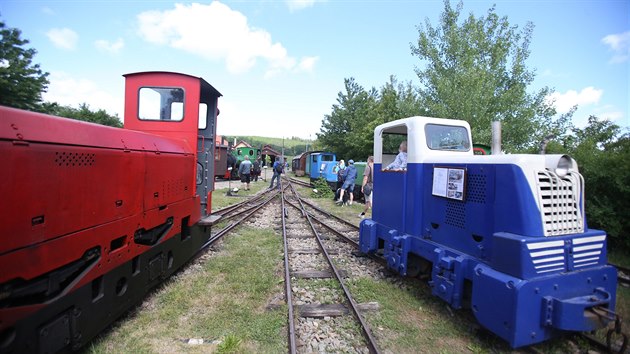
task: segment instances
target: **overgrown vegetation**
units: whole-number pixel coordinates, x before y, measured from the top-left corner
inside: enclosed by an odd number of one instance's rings
[[[630,133],[622,131],[620,127],[612,122],[591,116],[587,127],[581,129],[573,128],[572,133],[561,140],[548,145],[549,152],[568,154],[578,161],[579,169],[585,180],[586,198],[586,213],[591,227],[603,229],[610,235],[609,241],[614,248],[620,247],[626,250],[630,250],[630,239],[628,235],[630,228],[630,220],[626,217],[630,212]]]
[[[332,191],[325,178],[321,177],[311,183],[313,184],[313,188],[311,192],[311,198],[328,198],[332,200],[335,193]]]

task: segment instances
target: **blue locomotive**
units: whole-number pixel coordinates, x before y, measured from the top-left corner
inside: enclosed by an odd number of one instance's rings
[[[513,347],[531,345],[571,331],[590,331],[606,326],[608,321],[595,313],[615,310],[617,278],[616,269],[607,265],[606,232],[588,228],[584,212],[584,181],[574,160],[565,155],[506,155],[474,156],[469,124],[464,121],[422,117],[413,117],[385,123],[374,129],[374,196],[373,217],[362,221],[360,227],[360,247],[362,252],[383,254],[390,268],[402,275],[428,277],[432,293],[446,301],[454,308],[470,307],[480,324],[508,342]],[[403,140],[407,145],[407,167],[394,170],[386,169],[394,159]]]
[[[311,181],[316,180],[321,177],[325,178],[329,182],[334,180],[336,184],[337,176],[332,171],[337,162],[335,154],[330,152],[320,152],[311,152],[308,158],[307,164],[310,165],[310,177]]]

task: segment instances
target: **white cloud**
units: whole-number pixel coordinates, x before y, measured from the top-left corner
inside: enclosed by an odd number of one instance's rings
[[[578,105],[579,108],[586,105],[597,104],[603,94],[603,90],[589,86],[578,92],[574,90],[570,90],[564,93],[555,92],[548,96],[547,97],[548,102],[553,102],[554,105],[558,113],[567,113],[573,106]]]
[[[285,0],[285,1],[291,12],[296,11],[298,11],[306,8],[311,7],[318,1],[316,0]]]
[[[50,8],[46,6],[41,9],[41,10],[44,14],[49,15],[55,15],[55,12]]]
[[[54,45],[59,48],[73,50],[76,46],[79,37],[77,33],[70,29],[66,28],[53,28],[46,33],[47,37],[51,40]]]
[[[300,69],[300,71],[306,71],[310,72],[313,71],[315,64],[319,59],[319,57],[303,57],[298,66]]]
[[[249,26],[247,18],[241,13],[232,9],[218,1],[214,1],[208,5],[194,3],[190,5],[176,4],[174,9],[163,11],[146,11],[137,16],[140,36],[148,42],[168,46],[192,53],[211,60],[225,60],[227,69],[232,73],[243,73],[254,67],[259,59],[266,61],[269,66],[264,76],[269,77],[282,72],[298,71],[307,69],[312,70],[312,66],[303,68],[299,66],[296,59],[288,55],[286,48],[279,42],[273,42],[271,36],[267,31]]]
[[[76,79],[63,72],[51,72],[49,79],[50,83],[48,87],[48,91],[43,94],[43,100],[50,102],[56,102],[62,105],[66,105],[78,108],[79,104],[86,103],[89,105],[91,110],[105,109],[111,115],[117,114],[120,119],[123,120],[123,96],[122,92],[115,96],[104,90],[91,81],[86,79]]]
[[[608,35],[602,38],[602,42],[610,47],[614,54],[610,62],[613,63],[621,63],[627,61],[630,57],[630,31],[622,33]]]
[[[124,42],[122,38],[118,38],[115,42],[110,42],[106,40],[99,40],[95,41],[95,47],[101,51],[108,52],[113,54],[117,54],[124,46]]]

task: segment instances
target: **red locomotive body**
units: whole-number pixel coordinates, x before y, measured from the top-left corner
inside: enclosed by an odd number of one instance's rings
[[[167,72],[149,72],[126,75],[125,130],[4,107],[0,107],[0,156],[3,166],[0,172],[0,216],[0,352],[51,352],[79,349],[112,321],[140,300],[148,290],[170,275],[200,249],[209,237],[209,229],[199,224],[200,219],[208,216],[213,185],[214,140],[219,92],[201,78]]]

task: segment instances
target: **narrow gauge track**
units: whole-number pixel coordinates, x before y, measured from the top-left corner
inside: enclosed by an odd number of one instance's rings
[[[610,263],[608,263],[618,269],[618,280],[619,284],[626,287],[630,287],[630,268],[625,267],[618,265]]]
[[[281,206],[283,239],[285,256],[284,257],[286,296],[288,306],[289,338],[289,353],[297,353],[297,346],[303,346],[305,350],[328,351],[349,351],[379,353],[375,340],[368,325],[363,319],[359,311],[359,306],[354,300],[345,284],[342,272],[336,266],[331,257],[332,252],[326,245],[311,218],[305,209],[301,199],[289,182],[290,197],[283,190]],[[327,278],[336,279],[343,293],[344,300],[334,294],[335,289],[330,289],[330,285],[314,284],[324,287],[317,289],[319,293],[333,292],[331,298],[335,301],[343,301],[343,304],[315,305],[316,299],[310,304],[305,304],[298,308],[301,317],[296,327],[295,305],[304,301],[292,301],[299,296],[295,292],[301,290],[292,284],[292,278],[303,278],[308,282],[317,283],[317,278]],[[317,319],[323,317],[325,321],[332,322],[331,331],[327,333],[329,338],[321,338],[316,335],[314,339],[308,324],[313,322],[317,328]],[[353,327],[348,321],[357,322],[364,339],[363,343],[359,343],[352,330],[344,329]],[[299,220],[291,220],[291,228],[287,227],[287,218],[300,216]],[[318,343],[324,339],[329,339],[329,343]],[[287,199],[294,199],[296,203],[290,203]],[[287,205],[293,206],[290,213]],[[353,315],[348,317],[347,310]],[[295,338],[300,338],[300,344]],[[338,330],[345,331],[339,334]]]
[[[278,193],[276,189],[268,189],[258,194],[241,202],[218,210],[214,212],[212,221],[208,221],[208,225],[212,225],[221,222],[226,222],[238,217],[238,219],[234,222],[229,223],[223,228],[212,234],[212,236],[201,249],[204,249],[218,240],[244,221],[248,219],[261,209],[272,201]]]

